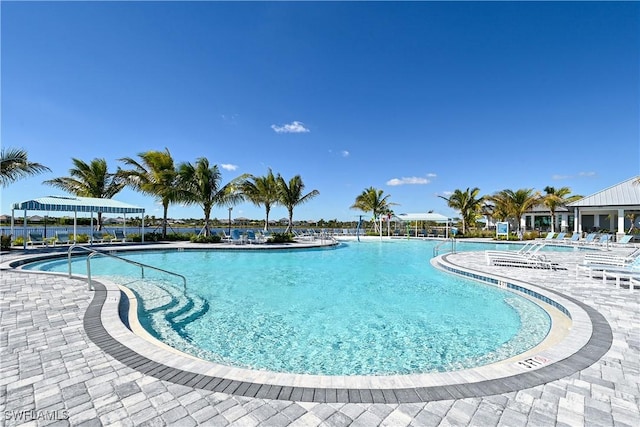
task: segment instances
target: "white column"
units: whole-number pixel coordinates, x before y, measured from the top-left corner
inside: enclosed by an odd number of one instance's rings
[[[594,215],[594,228],[596,228],[596,229],[600,227],[600,216],[599,212],[595,212]]]
[[[566,229],[568,225],[568,214],[559,214],[558,216],[560,227],[560,231],[566,231]]]
[[[574,232],[581,232],[582,230],[582,226],[581,215],[578,208],[576,206],[574,209]]]
[[[617,240],[624,236],[625,232],[624,219],[625,221],[624,210],[625,209],[618,209],[618,217],[617,232],[616,234]]]

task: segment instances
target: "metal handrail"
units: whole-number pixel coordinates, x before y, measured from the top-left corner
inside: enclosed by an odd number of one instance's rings
[[[87,247],[76,244],[70,246],[68,253],[68,264],[69,278],[72,275],[71,256],[72,251],[76,248],[82,249],[90,253],[87,258],[87,275],[89,287],[89,290],[94,290],[92,285],[91,268],[90,264],[91,258],[97,255],[101,255],[120,260],[126,263],[135,265],[141,267],[141,278],[144,278],[144,267],[181,278],[183,282],[183,289],[185,293],[187,289],[187,284],[186,277],[180,274],[176,273],[153,266],[128,259],[109,253],[100,251]]]
[[[438,255],[439,249],[440,247],[444,245],[450,241],[451,243],[451,253],[455,253],[456,251],[456,240],[453,236],[441,242],[433,248],[433,255],[434,257]]]

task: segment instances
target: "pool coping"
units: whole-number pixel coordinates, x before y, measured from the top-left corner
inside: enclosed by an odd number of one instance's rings
[[[487,365],[482,367],[453,372],[387,376],[331,376],[286,374],[229,367],[198,359],[161,348],[131,332],[121,321],[118,310],[121,296],[120,288],[111,282],[94,280],[95,294],[85,314],[84,327],[90,339],[104,351],[131,368],[159,379],[191,387],[248,397],[328,403],[405,403],[476,397],[507,393],[535,386],[566,377],[587,367],[599,360],[611,347],[613,336],[609,325],[601,314],[589,306],[563,294],[522,281],[458,266],[448,262],[444,254],[435,259],[437,263],[472,274],[516,284],[560,303],[568,310],[572,319],[572,326],[567,337],[561,342],[516,362]]]

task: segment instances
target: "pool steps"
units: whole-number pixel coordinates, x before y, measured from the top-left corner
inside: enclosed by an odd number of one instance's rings
[[[197,295],[191,294],[187,294],[174,286],[159,281],[141,280],[126,285],[136,296],[141,303],[145,311],[150,314],[152,319],[152,324],[164,324],[184,336],[184,327],[189,323],[205,314],[209,309],[209,303]],[[155,331],[148,331],[153,334],[158,333]]]

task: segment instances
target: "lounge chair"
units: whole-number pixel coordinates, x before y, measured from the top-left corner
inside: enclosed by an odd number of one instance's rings
[[[607,234],[603,234],[599,236],[600,237],[591,244],[593,244],[601,246],[606,246],[609,244],[611,235]]]
[[[552,263],[542,254],[537,253],[544,247],[544,242],[538,241],[539,242],[527,243],[518,251],[508,251],[486,250],[485,254],[487,265],[537,268],[552,269],[556,269],[556,264]]]
[[[69,244],[73,243],[73,240],[68,233],[64,232],[56,232],[56,236],[54,241],[53,239],[53,245],[60,244]]]
[[[584,263],[576,265],[576,278],[579,277],[580,273],[585,273],[590,278],[601,274],[605,271],[615,272],[616,271],[632,271],[636,270],[640,271],[640,257],[634,250],[634,254],[627,256],[619,256],[600,253],[591,253],[585,254],[583,262]]]
[[[548,242],[554,240],[555,233],[553,232],[549,232],[544,239],[540,239]]]
[[[572,244],[579,242],[581,235],[582,234],[578,232],[574,232],[571,237],[568,241],[571,245]]]
[[[615,279],[616,287],[620,289],[622,280],[628,281],[630,291],[634,290],[634,285],[640,285],[640,270],[631,270],[627,271],[615,270],[603,270],[603,282],[606,283],[607,279],[611,278]]]
[[[502,251],[502,253],[496,253],[499,251],[494,251],[494,253],[488,254],[486,253],[487,264],[495,266],[521,267],[545,269],[555,269],[558,267],[543,256],[533,255],[526,255],[515,253],[510,253],[507,251]]]
[[[614,243],[617,245],[626,245],[630,243],[634,236],[632,235],[624,235],[623,237],[616,242]]]
[[[29,238],[27,242],[27,246],[30,245],[35,246],[33,245],[40,244],[44,246],[48,246],[49,240],[44,238],[43,237],[42,233],[33,232],[29,232]]]
[[[103,232],[93,232],[91,236],[91,241],[93,242],[104,243],[105,241],[105,236]]]
[[[553,240],[553,242],[564,242],[564,237],[565,239],[566,233],[564,232],[560,232]]]
[[[248,243],[253,244],[258,244],[265,243],[266,241],[262,235],[257,234],[252,230],[248,230],[247,233],[246,239]]]
[[[114,230],[114,236],[110,238],[110,243],[119,242],[123,242],[131,241],[131,239],[127,238],[123,231],[121,230]]]
[[[578,240],[577,243],[581,245],[584,244],[591,244],[594,242],[597,235],[597,233],[590,233],[583,239]]]
[[[242,235],[238,229],[234,229],[232,230],[231,231],[231,243],[236,244],[244,244],[245,240],[244,235]]]

